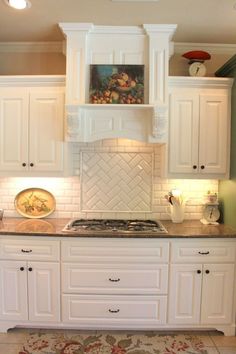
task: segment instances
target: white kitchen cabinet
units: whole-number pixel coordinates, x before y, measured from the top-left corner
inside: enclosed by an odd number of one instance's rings
[[[33,262],[7,261],[0,261],[0,282],[1,286],[0,299],[0,320],[13,320],[48,321],[57,322],[60,318],[60,301],[59,292],[60,288],[59,279],[59,264],[55,263]]]
[[[176,329],[218,329],[226,335],[234,335],[235,329],[235,280],[235,241],[228,239],[209,238],[205,239],[169,238],[137,238],[74,237],[49,237],[31,236],[25,237],[9,235],[0,237],[0,332],[18,326],[32,327],[38,325],[50,328],[111,329],[171,330]]]
[[[23,321],[28,319],[28,308],[27,285],[26,266],[26,262],[14,261],[0,261],[0,320],[10,320]],[[25,272],[20,270],[24,268]]]
[[[11,175],[46,175],[55,172],[59,172],[63,170],[63,131],[64,109],[64,88],[63,86],[64,78],[49,78],[45,81],[41,78],[37,80],[33,77],[26,82],[21,78],[15,79],[14,84],[10,81],[0,81],[0,172],[6,174],[11,172]]]
[[[202,296],[201,319],[201,323],[206,324],[216,324],[214,323],[222,324],[231,323],[233,315],[232,312],[233,301],[234,287],[234,264],[204,264],[203,271]]]
[[[168,172],[169,176],[180,178],[227,178],[229,174],[229,157],[230,135],[230,103],[232,80],[230,79],[176,77],[169,80],[170,87],[169,116]]]
[[[62,297],[62,312],[63,322],[69,324],[78,323],[84,325],[98,325],[102,328],[112,328],[114,325],[117,328],[123,329],[127,327],[132,328],[136,327],[159,326],[166,323],[166,313],[167,309],[166,305],[167,301],[166,296],[113,296],[115,295],[109,296],[103,295],[99,296],[85,295],[70,295],[64,294]]]
[[[219,242],[208,242],[191,242],[173,243],[171,260],[170,273],[169,306],[169,323],[179,325],[190,324],[195,325],[199,324],[204,325],[214,325],[217,329],[221,325],[231,324],[233,320],[234,273],[235,249],[233,243],[226,244]]]
[[[197,265],[172,265],[170,271],[170,283],[169,306],[169,323],[174,324],[196,324],[200,322],[201,294],[201,274],[198,274],[202,267]]]
[[[166,323],[167,309],[169,242],[164,240],[136,239],[97,239],[79,238],[62,242],[62,321],[66,324],[73,324],[97,326],[99,325],[103,328],[136,328],[140,326],[144,328],[152,328]]]
[[[26,239],[11,239],[1,238],[0,243],[0,321],[11,321],[16,323],[19,321],[44,322],[58,322],[60,319],[60,279],[59,248],[59,242],[50,240]]]

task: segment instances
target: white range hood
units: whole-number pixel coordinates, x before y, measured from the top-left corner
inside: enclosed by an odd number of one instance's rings
[[[166,143],[168,134],[168,70],[170,51],[170,41],[176,29],[177,25],[157,25],[149,24],[141,26],[95,26],[90,23],[60,23],[59,25],[66,37],[66,55],[67,59],[66,80],[66,140],[74,142],[89,142],[109,138],[124,138],[156,143]],[[140,64],[144,65],[144,76],[145,104],[89,104],[89,64]]]

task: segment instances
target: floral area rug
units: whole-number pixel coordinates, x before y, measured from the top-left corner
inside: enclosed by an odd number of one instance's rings
[[[207,348],[204,345],[200,337],[196,335],[166,335],[156,334],[153,332],[142,334],[134,334],[110,333],[100,332],[96,334],[87,335],[76,332],[57,332],[47,333],[39,332],[30,334],[27,340],[19,354],[208,354]]]

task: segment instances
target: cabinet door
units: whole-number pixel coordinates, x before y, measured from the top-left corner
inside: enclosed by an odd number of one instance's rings
[[[179,265],[172,265],[171,268],[170,286],[169,303],[169,324],[198,324],[200,321],[201,292],[202,270],[202,265],[193,265],[181,264]]]
[[[202,298],[201,321],[204,324],[227,324],[232,322],[232,317],[233,313],[232,309],[233,303],[234,274],[234,264],[205,264],[203,270],[203,277]]]
[[[60,320],[60,284],[59,263],[28,262],[28,282],[29,304],[29,320],[34,321],[51,321],[55,322]]]
[[[27,287],[27,277],[26,262],[10,261],[0,261],[0,320],[10,320],[23,321],[28,320],[28,310]]]
[[[206,174],[212,173],[225,174],[227,170],[228,142],[228,124],[229,122],[227,108],[227,95],[212,95],[200,94],[200,129],[199,152],[199,164],[201,173]]]
[[[42,89],[41,91],[34,92],[30,94],[30,141],[29,164],[31,171],[61,171],[63,168],[63,132],[64,94],[60,92],[47,91]]]
[[[28,158],[28,100],[29,98],[28,93],[21,89],[5,88],[0,90],[0,171],[23,171],[27,168]]]
[[[170,124],[169,147],[169,173],[198,173],[198,146],[199,124],[199,96],[196,94],[189,94],[187,89],[180,93],[172,93],[170,96]]]

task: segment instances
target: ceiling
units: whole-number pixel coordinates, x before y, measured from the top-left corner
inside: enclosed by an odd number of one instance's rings
[[[32,6],[30,9],[18,11],[11,8],[6,5],[3,0],[0,0],[0,42],[45,41],[56,41],[64,39],[58,25],[59,22],[90,22],[96,25],[140,25],[145,23],[162,24],[177,24],[178,28],[173,39],[176,42],[215,43],[236,44],[236,0],[160,0],[156,2],[144,0],[140,1],[84,0],[31,0]]]

